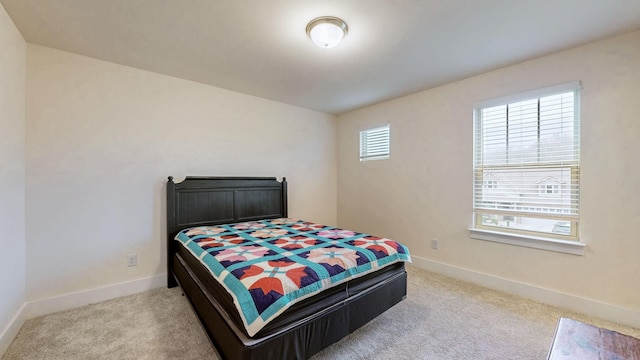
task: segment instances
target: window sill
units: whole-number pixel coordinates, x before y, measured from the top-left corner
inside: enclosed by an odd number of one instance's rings
[[[577,255],[584,255],[586,244],[576,241],[571,241],[547,238],[515,234],[479,229],[470,228],[469,230],[471,238],[508,244],[546,250]]]

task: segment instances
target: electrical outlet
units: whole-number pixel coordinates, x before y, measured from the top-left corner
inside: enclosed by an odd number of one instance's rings
[[[137,254],[130,254],[132,255],[128,255],[127,260],[127,266],[129,267],[136,266],[137,264]]]
[[[439,249],[439,240],[435,238],[433,239],[432,240],[432,249],[437,249],[435,250]]]

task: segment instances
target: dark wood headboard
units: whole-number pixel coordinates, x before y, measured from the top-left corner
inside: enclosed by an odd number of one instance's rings
[[[279,183],[275,177],[187,177],[181,182],[175,183],[170,175],[167,184],[167,258],[168,282],[169,287],[176,286],[172,271],[172,257],[176,250],[174,239],[178,232],[189,227],[214,225],[237,222],[284,217],[288,217],[287,204],[287,183],[285,178]]]

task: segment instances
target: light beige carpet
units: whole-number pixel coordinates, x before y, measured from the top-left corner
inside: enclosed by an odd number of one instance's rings
[[[559,316],[572,318],[640,338],[640,330],[592,318],[414,268],[409,266],[408,298],[346,338],[314,356],[312,360],[342,359],[545,359],[554,334],[556,322]],[[179,289],[163,288],[28,320],[4,356],[3,360],[26,359],[65,359],[216,359],[215,354],[196,318]]]

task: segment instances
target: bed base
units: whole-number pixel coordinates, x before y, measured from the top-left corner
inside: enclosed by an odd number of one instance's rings
[[[180,256],[176,254],[174,261],[175,276],[183,291],[189,299],[193,309],[221,359],[261,360],[306,359],[356,330],[402,300],[406,297],[406,272],[397,275],[345,301],[330,307],[278,332],[262,338],[249,338],[229,320],[230,318],[224,311],[222,307],[197,278]]]
[[[356,330],[405,298],[407,279],[405,270],[361,292],[278,331],[262,337],[249,338],[243,329],[238,328],[217,300],[211,294],[176,250],[177,243],[173,239],[178,232],[189,227],[283,217],[287,217],[287,184],[285,178],[281,183],[274,178],[251,178],[187,177],[183,182],[175,184],[170,176],[167,185],[167,255],[168,287],[180,286],[221,359],[261,360],[306,359]]]

